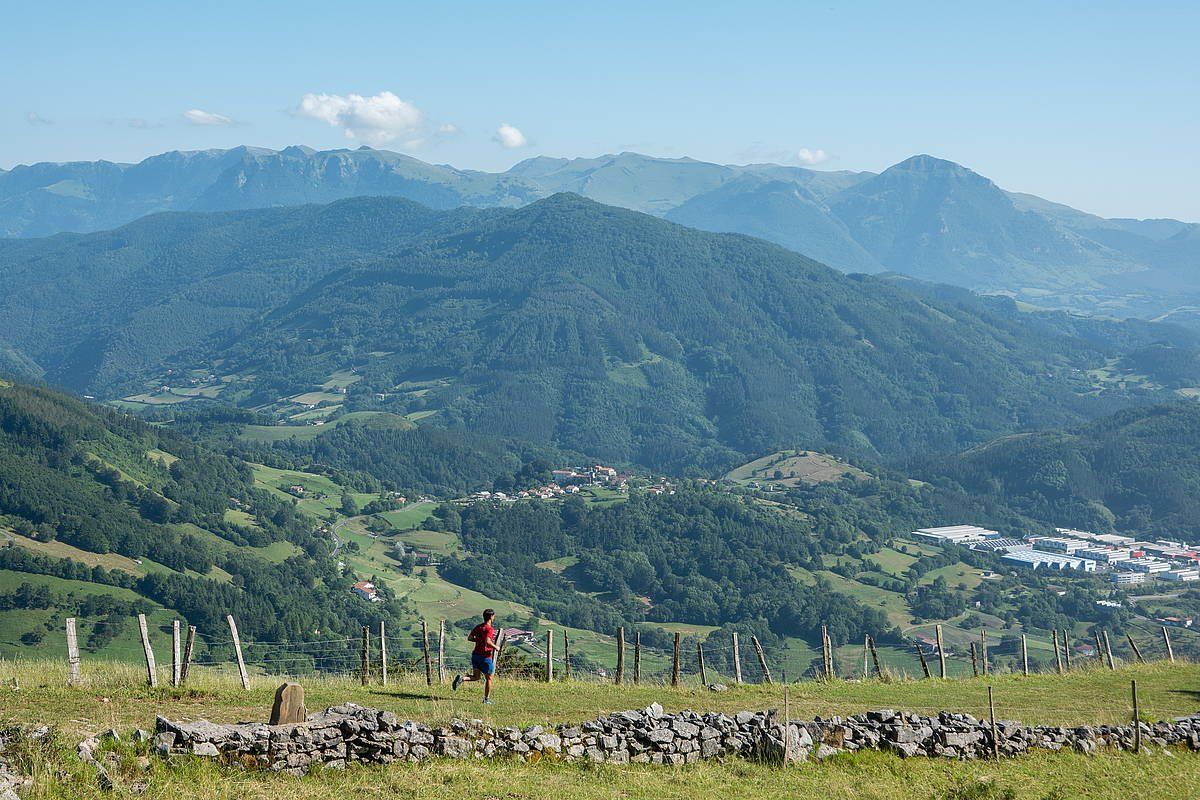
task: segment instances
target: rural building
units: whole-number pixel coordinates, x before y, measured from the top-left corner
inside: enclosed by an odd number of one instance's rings
[[[536,644],[536,634],[532,631],[514,628],[502,628],[499,634],[510,644]]]
[[[351,587],[351,592],[357,596],[370,602],[379,602],[381,599],[374,584],[365,581],[356,583]]]

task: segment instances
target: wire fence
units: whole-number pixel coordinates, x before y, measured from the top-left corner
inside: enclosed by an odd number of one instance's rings
[[[753,635],[748,643],[733,636],[723,642],[676,636],[674,647],[665,648],[641,642],[637,631],[629,641],[621,630],[615,638],[603,640],[606,664],[596,654],[596,640],[574,641],[561,629],[531,636],[527,633],[500,641],[496,672],[528,678],[670,685],[709,685],[722,682],[769,683],[838,679],[950,678],[1016,672],[1038,673],[1059,672],[1095,665],[1113,667],[1119,662],[1176,660],[1168,629],[1134,624],[1128,634],[1115,638],[1102,631],[1086,638],[1056,631],[1049,654],[1043,641],[1030,644],[1025,636],[997,638],[984,631],[970,643],[941,644],[940,625],[936,640],[912,638],[878,647],[868,636],[861,645],[835,645],[828,638],[819,656],[764,647]],[[365,683],[385,680],[387,676],[424,676],[429,683],[440,683],[472,668],[470,655],[445,644],[450,633],[443,619],[435,633],[425,624],[420,632],[406,631],[388,637],[382,625],[374,631],[364,628],[361,635],[301,640],[272,641],[240,637],[231,616],[228,631],[204,632],[175,623],[169,653],[172,683],[183,683],[191,666],[213,669],[237,668],[248,686],[248,674],[355,676]],[[159,663],[153,649],[162,650],[161,637],[153,643],[143,617],[138,619],[150,682]],[[76,681],[80,660],[74,619],[68,619],[68,659]],[[86,622],[91,633],[110,627],[124,629],[125,621]],[[608,655],[615,643],[616,656]]]

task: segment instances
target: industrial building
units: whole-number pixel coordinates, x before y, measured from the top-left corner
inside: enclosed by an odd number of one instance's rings
[[[943,544],[953,544],[960,545],[974,543],[999,536],[998,532],[971,525],[957,525],[922,529],[912,532],[915,537]]]
[[[1166,572],[1170,569],[1170,564],[1165,561],[1152,558],[1132,558],[1131,560],[1119,562],[1114,565],[1117,570],[1150,574],[1154,574]]]
[[[1163,573],[1160,576],[1163,580],[1181,582],[1187,582],[1200,580],[1200,569],[1192,568],[1185,568],[1181,569],[1170,570]]]
[[[1000,558],[1007,563],[1034,569],[1063,570],[1074,570],[1086,572],[1093,572],[1096,568],[1096,563],[1087,559],[1030,549],[1011,550]]]

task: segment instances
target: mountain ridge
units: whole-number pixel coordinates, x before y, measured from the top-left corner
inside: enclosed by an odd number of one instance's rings
[[[171,151],[130,165],[111,162],[42,163],[0,172],[0,236],[23,237],[107,229],[159,211],[227,210],[324,203],[356,196],[398,196],[441,210],[462,206],[516,208],[561,191],[572,191],[604,203],[641,211],[707,230],[756,235],[849,272],[891,271],[980,291],[1005,294],[1039,306],[1152,318],[1200,302],[1196,279],[1200,256],[1200,225],[1173,220],[1108,220],[1030,195],[1006,191],[966,167],[926,154],[914,156],[880,173],[818,170],[773,164],[722,165],[689,158],[661,158],[626,152],[589,158],[532,157],[498,173],[460,169],[370,147],[319,151],[294,144],[279,151],[245,146],[228,150]]]

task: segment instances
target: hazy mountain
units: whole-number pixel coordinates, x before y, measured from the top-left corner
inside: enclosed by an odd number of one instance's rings
[[[688,158],[670,159],[649,157],[633,153],[623,153],[595,158],[558,159],[543,157],[526,160],[514,166],[507,174],[536,185],[544,193],[573,192],[605,204],[661,215],[691,198],[716,188],[740,173],[739,168],[703,162]]]
[[[832,215],[821,199],[799,182],[782,180],[759,175],[747,174],[731,180],[711,191],[688,200],[665,214],[668,220],[704,230],[742,233],[771,241],[847,272],[878,273],[886,268],[854,240],[844,223]]]
[[[1169,220],[1108,220],[1029,195],[1006,192],[963,166],[928,156],[913,157],[879,174],[816,170],[772,164],[720,165],[684,158],[658,158],[631,153],[572,159],[540,157],[523,161],[502,174],[461,170],[374,148],[322,151],[295,146],[279,151],[242,147],[227,151],[171,152],[132,165],[94,162],[21,166],[0,174],[0,236],[19,237],[110,229],[155,211],[246,209],[329,202],[354,196],[397,196],[440,209],[462,206],[515,207],[566,190],[609,204],[650,213],[703,229],[756,235],[848,271],[891,271],[983,291],[1008,294],[1041,305],[1124,315],[1154,316],[1191,303],[1200,263],[1200,226]]]
[[[359,378],[345,396],[346,407],[432,413],[445,424],[655,467],[707,466],[791,444],[826,442],[868,454],[898,454],[909,449],[950,450],[1010,430],[1075,422],[1118,405],[1166,395],[1150,387],[1096,387],[1086,373],[1160,339],[1190,339],[1168,327],[1020,313],[1010,301],[921,286],[921,295],[895,281],[847,276],[782,248],[747,237],[704,233],[572,195],[558,195],[519,209],[433,211],[396,199],[355,199],[320,207],[155,216],[111,232],[8,243],[0,250],[0,276],[10,288],[0,301],[0,335],[42,365],[51,379],[102,396],[144,392],[193,369],[235,377],[240,388],[220,398],[261,408],[319,385],[335,372],[352,369]]]

